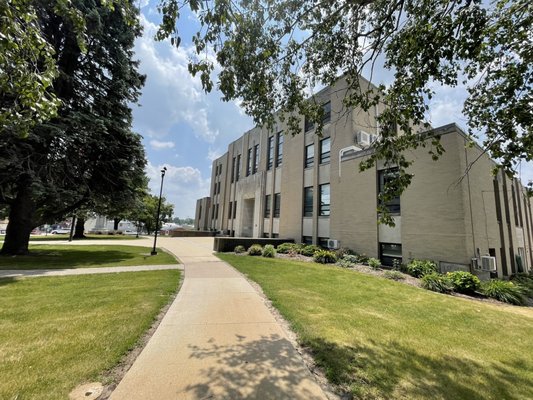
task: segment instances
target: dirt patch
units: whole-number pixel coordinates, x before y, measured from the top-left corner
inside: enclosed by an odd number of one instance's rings
[[[162,308],[150,327],[137,342],[134,348],[130,350],[114,368],[103,373],[101,379],[104,383],[104,387],[101,395],[96,400],[108,400],[114,390],[128,371],[153,335],[157,329],[179,292],[183,283],[184,277],[183,271],[181,271],[178,286],[175,293],[170,298],[167,304]]]

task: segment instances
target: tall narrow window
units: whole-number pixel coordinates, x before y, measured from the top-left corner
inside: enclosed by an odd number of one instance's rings
[[[330,184],[323,184],[325,185],[320,185],[319,190],[320,188],[319,209],[319,215],[322,216],[329,216],[330,214]]]
[[[235,173],[236,161],[236,157],[233,157],[232,162],[231,180],[232,184],[235,180]]]
[[[331,104],[328,100],[328,102],[324,103],[322,107],[323,109],[323,123],[325,124],[331,121]]]
[[[241,165],[241,154],[237,155],[236,168],[236,174],[235,172],[236,177],[235,180],[238,181],[240,177]]]
[[[233,206],[233,216],[234,220],[236,218],[237,210],[237,201],[234,201]]]
[[[251,175],[252,171],[252,148],[249,148],[247,154],[247,161],[246,172],[246,176],[247,176]]]
[[[304,128],[304,132],[307,132],[313,129],[314,127],[314,122],[312,121],[307,117],[305,117]]]
[[[397,178],[398,174],[398,168],[391,168],[393,169],[381,170],[378,173],[378,181],[379,185],[378,189],[380,196],[385,194],[385,187],[387,183],[392,181]],[[401,209],[400,196],[395,196],[384,203],[384,204],[390,213],[398,215],[401,213]]]
[[[252,173],[254,174],[257,172],[259,163],[259,146],[258,144],[254,146],[253,165],[253,169]]]
[[[233,203],[231,202],[229,202],[228,213],[228,219],[230,219],[231,221],[232,217],[232,211],[233,213],[232,209]]]
[[[305,187],[304,190],[304,202],[303,213],[304,217],[312,217],[313,215],[313,187]]]
[[[320,141],[320,162],[321,164],[325,164],[330,162],[330,149],[331,143],[330,138],[326,138]]]
[[[313,166],[314,164],[314,144],[312,144],[305,147],[305,168],[309,168]]]
[[[274,193],[274,210],[273,214],[274,218],[279,218],[280,216],[281,197],[281,195],[280,193],[276,193],[275,195]]]
[[[264,218],[270,218],[271,210],[271,195],[267,195],[266,194],[265,199]]]
[[[283,140],[284,142],[283,132],[278,132],[277,135],[277,150],[276,163],[276,167],[280,166],[282,164],[283,156]]]
[[[268,143],[267,166],[267,170],[269,170],[273,167],[274,151],[274,136],[270,136],[268,139]]]

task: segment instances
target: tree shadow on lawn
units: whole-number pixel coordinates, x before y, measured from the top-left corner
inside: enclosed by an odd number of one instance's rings
[[[6,286],[13,283],[17,282],[17,278],[13,277],[0,277],[0,287],[2,286]]]
[[[204,362],[207,366],[201,372],[200,376],[203,382],[187,386],[186,391],[191,398],[204,399],[212,398],[235,399],[287,399],[304,398],[310,400],[322,400],[322,397],[304,387],[299,387],[304,381],[312,382],[311,374],[306,369],[291,343],[286,339],[276,334],[264,335],[254,340],[248,340],[244,334],[236,335],[237,341],[231,341],[227,344],[219,344],[214,338],[210,339],[205,347],[189,346],[192,351],[191,358]]]
[[[66,268],[71,269],[91,267],[97,265],[106,264],[110,264],[117,263],[143,256],[143,260],[150,257],[149,253],[143,254],[144,249],[138,247],[138,252],[114,250],[96,250],[89,251],[82,249],[66,249],[56,250],[52,249],[40,250],[31,250],[28,255],[18,256],[0,256],[0,269],[11,269],[15,270],[22,269],[59,269]]]
[[[414,398],[483,400],[488,399],[517,399],[533,398],[531,381],[516,374],[518,370],[531,371],[533,367],[532,363],[522,359],[513,360],[513,365],[500,362],[491,361],[481,364],[473,360],[447,356],[438,358],[431,357],[394,342],[385,345],[372,342],[369,346],[357,348],[349,346],[342,346],[317,338],[305,341],[304,345],[310,348],[318,365],[324,369],[329,380],[360,398],[371,399]]]

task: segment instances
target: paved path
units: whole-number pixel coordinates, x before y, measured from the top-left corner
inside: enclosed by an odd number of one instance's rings
[[[83,275],[86,274],[104,274],[108,273],[131,272],[177,269],[183,269],[182,265],[175,264],[173,265],[154,265],[132,266],[107,267],[95,268],[62,269],[45,269],[23,270],[0,270],[0,278],[19,277],[32,277],[55,276]]]
[[[212,255],[212,238],[160,238],[160,245],[175,254],[184,263],[185,277],[181,290],[149,342],[111,396],[110,400],[117,400],[246,399],[300,399],[311,400],[326,399],[325,395],[313,379],[300,357],[260,297],[242,275],[228,265]]]

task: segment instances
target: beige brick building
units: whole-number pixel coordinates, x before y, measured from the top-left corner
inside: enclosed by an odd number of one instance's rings
[[[197,220],[197,224],[230,236],[290,238],[300,242],[348,247],[360,253],[379,258],[386,264],[391,264],[395,258],[407,263],[411,259],[430,259],[439,263],[442,271],[459,269],[470,270],[474,258],[481,263],[483,255],[495,257],[496,269],[493,274],[502,277],[521,270],[531,269],[533,262],[532,207],[525,189],[517,179],[511,179],[501,173],[494,177],[491,172],[495,164],[478,146],[467,147],[468,138],[454,123],[435,129],[430,134],[439,135],[446,151],[439,161],[433,161],[424,148],[411,151],[408,156],[415,161],[410,171],[414,176],[411,185],[400,198],[388,205],[395,219],[396,227],[378,224],[377,205],[379,190],[391,172],[380,165],[364,172],[359,172],[359,165],[371,151],[369,144],[380,133],[375,118],[381,110],[369,113],[356,109],[346,110],[342,105],[344,80],[340,80],[336,87],[324,89],[315,96],[326,112],[323,137],[316,136],[314,128],[301,119],[302,133],[295,136],[284,135],[284,126],[280,123],[272,131],[257,126],[229,145],[227,153],[213,162],[209,211],[206,222]]]

